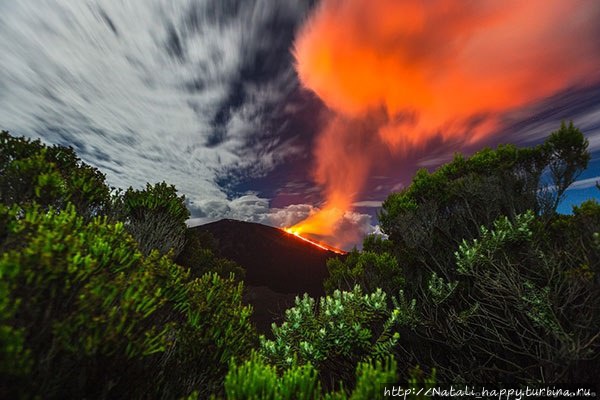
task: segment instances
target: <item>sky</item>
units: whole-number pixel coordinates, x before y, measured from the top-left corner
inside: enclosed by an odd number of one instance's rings
[[[525,146],[538,144],[564,120],[571,120],[588,137],[592,157],[589,167],[571,188],[559,210],[567,213],[572,205],[599,194],[594,183],[600,179],[600,26],[600,3],[586,0],[477,1],[443,0],[292,0],[123,0],[0,0],[0,129],[53,144],[72,146],[84,161],[101,169],[111,186],[142,188],[146,182],[172,182],[187,199],[192,226],[228,217],[294,229],[344,249],[360,244],[363,235],[380,231],[375,214],[389,193],[404,188],[419,167],[431,170],[452,159],[454,152],[470,154],[485,146],[509,143]]]

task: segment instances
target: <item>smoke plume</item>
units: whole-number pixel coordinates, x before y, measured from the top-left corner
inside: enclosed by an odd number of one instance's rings
[[[470,144],[489,138],[498,126],[498,117],[511,110],[527,105],[563,90],[598,81],[600,76],[600,29],[596,26],[600,16],[600,3],[594,1],[522,0],[464,2],[460,0],[323,0],[299,31],[294,46],[297,73],[303,85],[317,95],[334,114],[322,129],[314,151],[316,162],[315,179],[323,188],[327,200],[321,211],[293,228],[300,232],[329,235],[339,219],[351,206],[383,149],[400,157],[427,144],[434,139]]]

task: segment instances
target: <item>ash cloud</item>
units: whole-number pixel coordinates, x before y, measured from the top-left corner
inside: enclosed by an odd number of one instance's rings
[[[525,2],[513,0],[507,2],[483,1],[435,0],[428,2],[413,0],[382,0],[375,2],[364,0],[323,0],[300,30],[294,45],[297,73],[304,87],[315,93],[331,109],[332,115],[322,129],[314,150],[316,160],[315,181],[323,185],[327,202],[321,213],[297,224],[296,229],[316,234],[331,235],[329,227],[347,211],[365,185],[371,171],[381,166],[382,160],[411,160],[434,143],[454,151],[494,140],[505,126],[503,117],[569,89],[576,91],[600,83],[600,32],[597,21],[600,17],[600,3],[584,1],[567,2],[534,0]],[[418,161],[423,165],[439,164],[446,153],[433,158],[431,153]],[[366,143],[359,152],[349,150],[357,143]],[[593,149],[597,146],[595,135],[590,141]]]

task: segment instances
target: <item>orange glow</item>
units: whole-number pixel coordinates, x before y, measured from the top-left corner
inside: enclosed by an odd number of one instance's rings
[[[324,126],[317,141],[314,153],[316,160],[315,181],[324,188],[326,203],[321,211],[293,227],[296,231],[331,236],[337,222],[351,206],[367,178],[382,146],[364,146],[366,133],[399,157],[424,146],[437,137],[455,142],[474,143],[490,137],[498,126],[498,117],[506,112],[542,99],[561,90],[600,81],[600,50],[597,23],[600,18],[600,2],[584,0],[565,1],[557,0],[484,0],[469,2],[458,0],[323,0],[297,34],[294,46],[297,73],[303,85],[318,95],[335,115]],[[473,124],[473,117],[483,115],[479,123]],[[376,113],[384,113],[384,118],[371,118]]]
[[[292,228],[284,228],[283,230],[287,233],[295,236],[302,240],[311,244],[323,250],[330,251],[334,252],[338,254],[346,254],[345,252],[334,247],[327,245],[327,244],[314,241],[306,237],[304,237],[300,235],[300,231],[298,231]]]

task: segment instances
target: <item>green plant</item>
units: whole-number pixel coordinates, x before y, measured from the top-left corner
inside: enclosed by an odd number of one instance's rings
[[[574,127],[563,123],[558,131],[552,133],[544,143],[532,148],[518,148],[512,145],[501,145],[494,150],[486,148],[466,158],[458,153],[451,162],[430,173],[423,169],[418,171],[409,186],[400,192],[391,194],[383,203],[379,218],[383,230],[393,244],[393,250],[385,249],[402,261],[404,278],[412,284],[406,288],[410,295],[419,299],[433,272],[448,282],[455,280],[454,253],[463,240],[469,241],[478,237],[480,226],[490,228],[493,222],[501,216],[507,216],[511,220],[530,209],[537,215],[543,215],[546,221],[555,217],[555,210],[566,189],[586,167],[589,159],[588,142],[580,131]]]
[[[362,251],[352,250],[344,259],[334,258],[327,260],[327,266],[329,273],[329,277],[325,280],[324,285],[327,292],[330,293],[336,289],[345,290],[351,290],[355,285],[359,285],[365,292],[371,292],[379,288],[388,293],[394,293],[404,287],[404,277],[398,265],[396,258],[387,252],[379,253],[368,251]]]
[[[390,357],[383,360],[368,360],[358,363],[355,370],[356,384],[353,390],[344,386],[343,382],[338,382],[337,389],[324,391],[320,384],[317,371],[310,362],[303,365],[291,365],[280,372],[273,366],[267,363],[265,359],[257,354],[253,354],[250,359],[240,364],[233,362],[225,379],[225,391],[227,400],[285,400],[320,399],[331,400],[335,399],[344,400],[358,400],[380,398],[386,384],[396,384],[398,379],[396,362]]]
[[[319,371],[323,384],[331,384],[337,381],[352,382],[357,363],[371,357],[379,358],[387,356],[398,343],[399,335],[393,330],[399,313],[389,310],[386,294],[381,289],[369,294],[364,294],[358,285],[350,292],[336,290],[332,295],[321,298],[317,307],[314,299],[306,295],[302,298],[296,298],[296,305],[286,311],[284,322],[280,325],[273,325],[274,340],[269,340],[261,336],[261,352],[270,362],[281,368],[310,363]]]
[[[158,250],[162,255],[171,252],[170,257],[175,259],[181,252],[185,244],[185,237],[187,228],[186,221],[189,217],[189,212],[185,205],[185,196],[178,196],[176,188],[172,185],[162,182],[154,185],[148,183],[144,190],[136,190],[130,187],[124,192],[116,197],[115,206],[118,211],[116,215],[118,219],[124,221],[127,229],[137,241],[143,254],[147,255],[153,250]]]
[[[105,176],[95,168],[83,163],[76,155],[72,148],[68,148],[61,146],[46,146],[38,140],[33,141],[22,137],[18,138],[13,137],[7,131],[1,131],[0,136],[0,202],[9,205],[18,204],[23,206],[34,202],[45,208],[52,207],[56,209],[64,208],[67,203],[72,203],[79,214],[87,218],[106,213],[110,204],[110,190],[105,181]]]
[[[250,359],[240,364],[233,361],[224,382],[226,397],[231,400],[256,399],[291,400],[314,399],[319,397],[321,389],[316,370],[310,363],[303,365],[292,365],[279,374],[276,367],[267,364],[264,358],[254,351]]]
[[[242,286],[231,277],[224,279],[214,274],[207,274],[197,279],[190,278],[190,272],[154,251],[146,257],[139,252],[136,242],[127,232],[123,223],[110,223],[106,217],[97,217],[88,221],[77,215],[74,205],[66,204],[62,210],[46,209],[38,205],[6,207],[0,204],[0,353],[0,397],[101,398],[154,398],[183,396],[195,390],[205,394],[219,389],[231,358],[244,356],[253,344],[254,331],[249,322],[251,308],[242,304]]]
[[[434,347],[444,346],[445,352],[427,363],[437,365],[445,380],[458,382],[466,378],[471,379],[527,383],[544,382],[548,383],[578,380],[592,382],[597,370],[593,365],[600,348],[598,329],[600,325],[600,288],[594,278],[593,270],[587,267],[587,254],[592,253],[592,231],[586,237],[577,226],[582,215],[559,217],[556,222],[561,224],[560,236],[567,240],[558,241],[542,217],[537,217],[530,211],[515,217],[513,222],[507,217],[498,218],[490,229],[481,226],[479,238],[463,242],[456,253],[457,282],[450,283],[433,276],[426,296],[419,302],[417,331]],[[596,213],[593,205],[587,204],[587,217]]]

